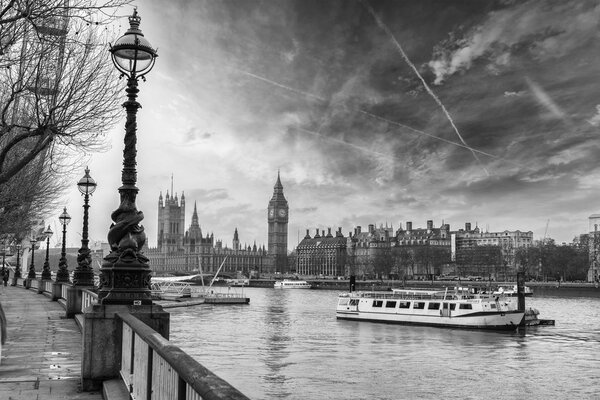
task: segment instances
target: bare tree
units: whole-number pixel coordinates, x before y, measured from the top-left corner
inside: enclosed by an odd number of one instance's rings
[[[25,35],[21,40],[13,45],[8,53],[8,60],[15,58],[9,54],[19,53],[19,65],[0,69],[0,179],[2,185],[42,153],[55,164],[55,168],[71,154],[98,150],[104,146],[104,135],[115,123],[119,117],[119,85],[106,51],[108,38],[104,29],[69,18],[64,30],[58,33],[41,34],[39,30]]]
[[[414,267],[415,263],[414,254],[411,249],[404,246],[393,247],[392,251],[396,266],[397,264],[398,273],[400,277],[411,276],[411,277],[415,275]]]
[[[64,178],[54,176],[49,169],[39,165],[35,165],[22,169],[15,177],[2,186],[4,190],[0,191],[0,235],[9,235],[13,237],[15,244],[27,239],[35,225],[39,223],[49,211],[57,208],[60,195],[60,190],[64,185]]]
[[[109,38],[114,37],[107,24],[114,20],[117,7],[129,3],[129,0],[107,0],[103,1],[83,0],[0,0],[0,222],[6,225],[0,229],[5,231],[11,226],[24,226],[27,215],[34,218],[44,213],[61,194],[65,187],[60,177],[75,166],[81,166],[82,159],[91,152],[106,148],[105,134],[119,120],[119,84],[107,51]]]

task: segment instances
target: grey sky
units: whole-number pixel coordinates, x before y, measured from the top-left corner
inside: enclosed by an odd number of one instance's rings
[[[306,1],[245,0],[170,1],[147,0],[138,3],[142,30],[160,54],[154,69],[140,86],[138,157],[140,195],[138,201],[151,246],[156,243],[156,208],[159,192],[170,190],[172,173],[176,193],[186,192],[188,224],[196,200],[202,229],[229,244],[236,226],[242,242],[266,244],[266,208],[279,169],[290,208],[290,250],[307,229],[341,226],[345,234],[356,225],[413,223],[418,228],[432,218],[437,227],[444,221],[456,229],[469,222],[491,230],[531,230],[540,239],[550,218],[548,235],[562,243],[587,230],[587,216],[598,211],[598,144],[600,56],[598,26],[600,6],[596,1]],[[92,201],[92,239],[105,240],[110,212],[117,207],[123,127],[119,126],[111,137],[112,151],[91,157],[90,167],[100,186]],[[77,206],[80,200],[73,193],[70,202]],[[127,30],[125,18],[120,31]]]

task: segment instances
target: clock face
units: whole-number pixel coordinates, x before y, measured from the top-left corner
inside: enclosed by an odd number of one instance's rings
[[[274,217],[275,211],[274,209],[270,209],[269,212],[269,217]]]
[[[281,217],[285,217],[286,215],[286,210],[282,209],[281,208],[278,212],[279,216]]]

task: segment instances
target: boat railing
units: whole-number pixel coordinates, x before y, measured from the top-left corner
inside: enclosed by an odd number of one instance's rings
[[[449,291],[449,292],[422,293],[414,292],[374,292],[362,292],[340,293],[339,297],[359,297],[361,298],[407,300],[444,300],[448,301],[457,300],[486,300],[491,299],[495,300],[496,296],[492,296],[485,294]]]

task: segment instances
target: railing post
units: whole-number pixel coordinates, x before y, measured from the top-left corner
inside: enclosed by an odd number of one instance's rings
[[[146,382],[146,386],[147,400],[151,400],[152,396],[152,389],[153,383],[152,379],[153,377],[152,373],[153,369],[153,351],[151,346],[148,346],[148,353],[147,351],[148,362],[146,374],[147,377]]]
[[[73,318],[77,314],[81,312],[82,294],[82,289],[84,288],[69,285],[67,289],[66,308],[66,318]]]
[[[56,301],[61,298],[62,290],[62,285],[63,284],[54,282],[53,284],[52,282],[52,301]]]
[[[122,350],[122,337],[123,331],[122,322],[117,313],[131,314],[156,331],[162,336],[168,339],[169,333],[170,314],[166,312],[158,305],[128,305],[106,304],[96,304],[84,311],[82,370],[81,375],[83,391],[94,391],[100,388],[103,381],[118,377],[121,368]]]

